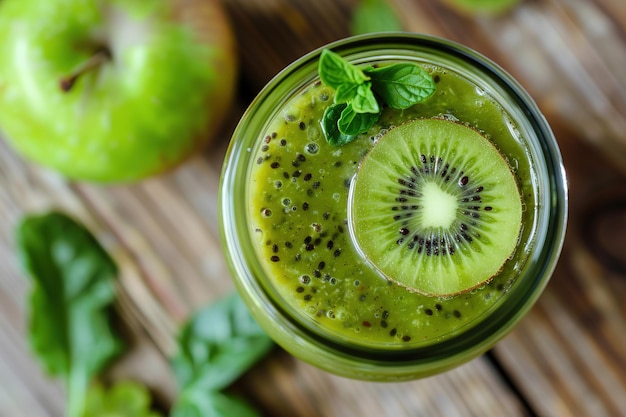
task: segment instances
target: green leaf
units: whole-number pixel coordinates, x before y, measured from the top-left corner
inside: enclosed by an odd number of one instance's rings
[[[392,8],[386,0],[362,0],[357,6],[354,11],[351,24],[351,31],[353,35],[363,34],[376,32],[399,31],[403,29],[398,17]]]
[[[107,389],[99,384],[92,385],[89,389],[87,393],[85,410],[81,417],[160,417],[163,415],[155,411],[151,410],[152,399],[149,390],[144,386],[138,383],[131,381],[121,381]]]
[[[367,82],[358,85],[354,84],[342,84],[336,91],[334,102],[337,104],[346,103],[352,104],[356,112],[363,113],[380,113],[380,108],[374,94],[371,89],[371,82]]]
[[[171,362],[179,386],[185,396],[190,396],[192,392],[206,393],[226,388],[261,358],[267,354],[273,345],[272,341],[253,319],[244,303],[237,294],[233,294],[196,313],[184,327],[179,337],[179,353]]]
[[[32,349],[47,372],[54,376],[65,378],[68,392],[69,415],[73,417],[80,416],[84,407],[85,393],[90,380],[111,360],[121,352],[122,344],[113,327],[110,307],[115,298],[114,280],[117,274],[116,264],[86,228],[64,214],[54,212],[25,218],[17,228],[17,246],[24,266],[33,281],[29,310],[29,339]]]
[[[379,98],[393,109],[405,109],[428,98],[435,91],[435,84],[430,74],[416,64],[395,64],[379,68],[367,67],[362,70],[337,54],[325,49],[321,55],[319,65],[319,74],[323,83],[335,89],[334,103],[325,110],[321,124],[326,141],[333,146],[341,146],[351,141],[358,135],[364,133],[376,123],[382,111]]]
[[[334,103],[339,104],[343,103],[347,103],[355,99],[359,93],[359,87],[363,86],[363,84],[346,83],[340,85],[335,92]],[[372,86],[369,83],[368,86]]]
[[[338,123],[343,111],[348,106],[344,103],[339,104],[331,104],[325,111],[322,118],[321,125],[322,130],[327,141],[331,145],[337,147],[342,146],[350,142],[356,138],[356,135],[346,135],[339,131]]]
[[[405,109],[425,100],[433,94],[435,90],[435,84],[430,74],[418,65],[406,63],[402,63],[371,69],[367,69],[366,73],[370,76],[372,85],[372,90],[378,95],[391,107],[395,109]]]
[[[351,104],[348,104],[343,110],[337,124],[339,132],[348,137],[364,133],[372,127],[377,121],[379,117],[379,113],[360,113],[356,112]]]
[[[169,417],[260,417],[260,414],[243,401],[233,396],[219,392],[211,392],[207,394],[203,394],[198,392],[193,392],[192,395],[187,395],[179,399],[174,406]]]
[[[378,114],[381,110],[374,94],[371,88],[371,82],[367,82],[358,86],[356,95],[350,103],[356,113],[373,113]]]
[[[318,66],[319,76],[323,83],[336,90],[344,84],[353,85],[361,84],[369,79],[360,69],[343,58],[338,54],[324,48],[321,54]]]

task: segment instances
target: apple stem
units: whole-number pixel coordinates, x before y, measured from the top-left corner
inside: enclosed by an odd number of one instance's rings
[[[70,75],[61,79],[59,85],[63,92],[68,92],[72,89],[79,77],[92,70],[100,66],[111,59],[111,54],[109,50],[105,48],[99,50],[76,68]]]

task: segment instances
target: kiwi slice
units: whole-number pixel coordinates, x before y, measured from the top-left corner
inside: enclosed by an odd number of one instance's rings
[[[419,293],[431,296],[447,296],[466,292],[487,283],[499,272],[516,247],[521,227],[522,206],[520,194],[510,166],[494,145],[476,130],[448,119],[434,118],[413,120],[391,129],[381,137],[362,161],[350,189],[349,223],[351,233],[361,254],[386,278]]]

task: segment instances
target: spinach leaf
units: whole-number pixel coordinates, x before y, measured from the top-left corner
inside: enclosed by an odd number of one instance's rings
[[[220,392],[214,392],[204,393],[197,391],[186,393],[177,401],[170,414],[170,417],[260,417],[259,413],[244,402],[236,397]]]
[[[46,371],[53,376],[65,378],[68,400],[68,413],[70,417],[82,416],[85,403],[86,390],[91,379],[111,360],[121,352],[122,344],[113,327],[110,307],[115,298],[114,280],[117,274],[117,267],[111,258],[86,228],[64,214],[53,212],[48,214],[26,217],[17,228],[17,246],[23,265],[34,283],[30,297],[29,338],[31,347]]]
[[[389,4],[387,0],[362,0],[356,7],[352,16],[351,29],[352,35],[357,35],[375,32],[396,31],[402,30],[402,26],[395,12]]]
[[[372,90],[378,95],[391,107],[395,109],[406,109],[426,99],[434,93],[435,89],[435,84],[430,74],[421,67],[417,65],[407,63],[403,64],[401,63],[378,68],[366,69],[365,73],[371,78]]]
[[[179,409],[177,416],[195,415],[183,410],[199,409],[205,412],[197,415],[210,416],[226,416],[239,415],[232,412],[216,415],[212,410],[226,409],[228,404],[237,402],[225,400],[223,396],[216,395],[218,391],[227,387],[244,373],[255,363],[269,352],[273,345],[272,341],[253,319],[243,302],[237,294],[232,294],[196,313],[183,328],[179,338],[179,353],[172,359],[172,366],[181,391],[180,398],[175,405],[175,409]]]

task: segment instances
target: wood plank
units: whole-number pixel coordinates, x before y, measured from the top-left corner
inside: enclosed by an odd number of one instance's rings
[[[255,95],[273,76],[290,63],[305,53],[332,41],[349,36],[349,17],[358,0],[318,0],[314,1],[302,0],[231,0],[224,3],[234,25],[240,51],[242,71],[242,86],[248,94]]]
[[[235,387],[236,392],[243,394],[257,405],[266,415],[276,417],[340,417],[356,415],[365,416],[431,417],[436,416],[454,417],[481,416],[530,416],[529,412],[516,396],[511,392],[487,359],[483,357],[444,374],[421,380],[401,383],[376,383],[350,380],[329,374],[295,359],[281,351],[259,365]]]

